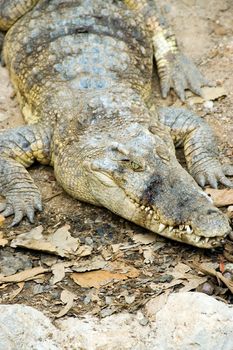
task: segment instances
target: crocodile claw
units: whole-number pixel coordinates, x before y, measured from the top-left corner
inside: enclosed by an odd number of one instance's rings
[[[229,175],[229,168],[222,167],[220,163],[221,162],[215,162],[214,166],[211,166],[209,163],[207,168],[207,165],[206,168],[202,167],[201,172],[193,176],[197,182],[201,187],[203,187],[208,184],[213,188],[217,188],[218,187],[218,183],[220,183],[227,187],[232,188],[233,188],[233,182],[226,177],[226,175]]]
[[[36,192],[34,187],[32,191],[23,192],[17,193],[8,193],[6,196],[6,202],[0,205],[0,211],[2,216],[7,217],[13,215],[15,216],[12,222],[9,226],[10,227],[16,226],[26,215],[30,223],[34,223],[34,216],[36,210],[41,211],[42,209],[41,196],[38,189]]]
[[[205,85],[211,85],[209,81],[204,78],[196,66],[185,56],[179,53],[171,55],[171,53],[168,54],[171,56],[166,58],[166,64],[161,71],[160,78],[162,97],[166,98],[171,88],[173,88],[178,96],[182,101],[185,101],[185,90],[188,89],[194,93],[201,96],[202,92],[201,87]]]

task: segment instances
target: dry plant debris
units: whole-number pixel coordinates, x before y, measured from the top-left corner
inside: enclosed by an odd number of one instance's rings
[[[84,256],[90,254],[90,252],[87,254],[84,252],[86,248],[79,247],[80,243],[79,239],[73,238],[69,231],[70,227],[69,225],[65,225],[54,232],[49,234],[42,234],[43,230],[44,230],[42,224],[29,232],[18,235],[17,238],[12,241],[10,246],[14,248],[19,247],[41,251],[50,253],[58,255],[62,257],[69,257],[75,255],[76,253]]]
[[[8,239],[4,238],[4,236],[3,232],[0,232],[0,247],[5,247],[8,243]]]
[[[225,96],[227,96],[227,92],[226,91],[223,87],[219,86],[215,87],[203,87],[202,90],[202,98],[201,96],[197,96],[193,94],[189,91],[187,91],[188,102],[194,104],[201,104],[206,101],[213,101]]]
[[[56,316],[56,318],[59,318],[65,316],[73,306],[75,298],[76,298],[75,294],[67,290],[63,290],[60,297],[61,300],[65,305]]]
[[[209,195],[210,195],[214,203],[217,207],[220,207],[229,206],[233,204],[233,189],[214,189],[208,188],[204,191]]]
[[[0,275],[0,283],[4,283],[8,282],[19,283],[17,282],[27,281],[36,277],[37,277],[42,274],[49,271],[49,270],[42,267],[34,267],[34,268],[22,271],[17,273],[13,275],[7,276]]]

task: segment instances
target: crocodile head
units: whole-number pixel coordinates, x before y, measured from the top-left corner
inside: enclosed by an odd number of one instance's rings
[[[213,205],[211,200],[196,183],[192,177],[184,170],[177,160],[172,140],[168,133],[157,125],[149,129],[144,126],[136,123],[130,125],[123,130],[115,129],[113,133],[98,135],[98,139],[93,147],[94,138],[91,140],[92,146],[96,151],[85,162],[85,174],[94,203],[106,207],[115,213],[133,222],[165,237],[203,248],[211,248],[221,245],[225,237],[231,230],[227,218]]]

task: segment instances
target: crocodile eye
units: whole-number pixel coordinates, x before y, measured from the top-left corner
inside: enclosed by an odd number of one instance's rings
[[[143,169],[142,165],[141,165],[134,161],[130,161],[130,168],[131,166],[132,170],[137,171],[142,171]]]
[[[143,171],[144,167],[140,164],[137,162],[133,161],[129,159],[121,159],[121,162],[125,163],[130,168],[134,171]]]

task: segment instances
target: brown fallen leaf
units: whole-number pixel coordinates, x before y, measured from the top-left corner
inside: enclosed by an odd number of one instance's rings
[[[163,289],[169,289],[181,284],[184,286],[178,291],[189,291],[196,288],[207,280],[207,276],[200,276],[194,275],[190,272],[191,268],[191,267],[181,262],[179,262],[174,268],[172,271],[169,271],[169,275],[170,274],[175,278],[170,282],[164,283],[163,285]]]
[[[202,88],[202,96],[204,97],[194,95],[189,91],[187,91],[187,94],[188,102],[190,102],[194,104],[200,104],[204,102],[205,101],[209,101],[209,100],[213,101],[219,99],[220,97],[227,96],[227,92],[226,91],[223,87],[219,86],[215,87],[207,87],[207,86]]]
[[[72,273],[70,277],[72,278],[74,282],[84,288],[89,288],[93,287],[98,288],[111,282],[128,279],[128,276],[124,274],[111,272],[109,271],[101,270],[99,271],[93,271],[82,273]]]
[[[73,307],[74,299],[76,298],[75,294],[74,294],[67,290],[63,290],[60,298],[63,303],[66,304],[62,309],[55,317],[58,318],[62,317],[67,314],[72,307]]]
[[[29,279],[36,277],[41,274],[44,273],[51,271],[42,267],[33,267],[35,268],[28,269],[17,273],[13,275],[7,276],[0,274],[0,283],[4,283],[17,282],[27,281]]]
[[[135,268],[124,263],[113,262],[109,262],[107,266],[106,266],[104,270],[93,271],[81,273],[75,273],[71,274],[71,278],[75,281],[74,282],[85,288],[89,288],[93,287],[98,288],[111,282],[122,280],[125,280],[129,278],[135,278],[139,276],[139,271]]]
[[[218,207],[226,206],[231,205],[233,204],[233,189],[214,189],[208,188],[204,191],[209,195],[210,195],[215,205]]]
[[[103,269],[107,264],[107,262],[100,256],[95,256],[91,259],[87,259],[89,260],[75,262],[72,266],[72,270],[76,272],[83,272],[97,270]]]
[[[156,234],[135,234],[132,238],[132,239],[135,243],[139,243],[147,245],[148,244],[152,243],[156,241]]]
[[[222,281],[231,292],[233,295],[233,281],[230,280],[223,276],[222,273],[219,272],[205,266],[205,264],[202,264],[192,263],[193,267],[203,273],[208,275],[213,276]]]
[[[51,268],[53,275],[50,280],[52,285],[53,285],[61,281],[65,276],[65,271],[66,263],[56,263],[58,264],[54,264]]]
[[[153,250],[151,247],[143,247],[142,250],[143,251],[144,263],[149,264],[153,263],[153,262],[155,258]]]
[[[8,244],[8,240],[5,238],[3,238],[3,232],[0,232],[0,247],[3,247]]]
[[[10,297],[9,298],[10,302],[11,301],[19,294],[20,294],[24,287],[25,283],[26,282],[21,282],[17,283],[17,284],[19,288],[11,293]]]
[[[139,276],[140,273],[138,269],[137,269],[133,266],[128,264],[123,261],[111,261],[113,262],[108,262],[108,263],[104,269],[105,270],[113,272],[115,272],[127,275],[127,277],[131,278],[135,278]]]
[[[197,276],[193,276],[192,279],[190,275],[188,278],[188,280],[186,284],[185,282],[185,286],[180,289],[179,288],[179,292],[187,292],[197,288],[201,285],[207,281],[207,277],[205,276],[206,277]]]
[[[16,239],[12,240],[12,241],[10,246],[14,248],[17,247],[22,247],[39,251],[47,252],[58,255],[62,257],[70,257],[76,255],[77,250],[79,246],[79,239],[72,237],[69,231],[70,227],[69,225],[65,225],[58,229],[53,233],[49,234],[42,234],[44,228],[41,226],[34,228],[29,232],[18,235]]]
[[[91,255],[92,250],[93,248],[91,246],[87,245],[81,245],[78,249],[75,255],[81,257],[83,257]]]

